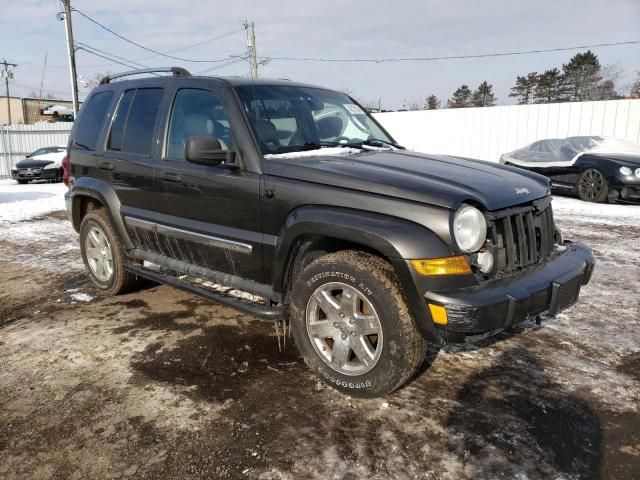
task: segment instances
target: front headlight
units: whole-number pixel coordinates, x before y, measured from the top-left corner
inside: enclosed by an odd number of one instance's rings
[[[619,168],[619,170],[622,175],[628,176],[632,175],[633,172],[632,172],[631,168],[624,166]]]
[[[639,178],[640,178],[640,168],[637,168],[635,171],[635,176]]]
[[[43,167],[44,170],[48,170],[58,168],[60,168],[55,162],[53,163],[48,164]]]
[[[460,250],[466,253],[471,253],[480,249],[485,242],[487,233],[487,227],[485,218],[481,211],[470,205],[462,205],[455,214],[453,224],[453,230],[454,238]]]

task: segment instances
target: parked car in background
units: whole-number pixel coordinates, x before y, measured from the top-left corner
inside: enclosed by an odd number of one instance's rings
[[[11,171],[11,175],[18,183],[23,184],[33,180],[49,180],[57,182],[61,181],[63,176],[62,161],[66,154],[66,146],[53,146],[39,149],[26,156],[24,160],[19,161]]]
[[[595,136],[577,136],[561,139],[549,139],[541,140],[501,156],[500,163],[526,169],[547,176],[551,181],[552,188],[555,192],[576,194],[583,200],[593,202],[614,202],[619,199],[628,200],[640,200],[640,145],[615,138]]]
[[[74,112],[72,106],[60,105],[51,105],[42,111],[42,115],[56,115],[61,117],[66,116],[73,116]]]

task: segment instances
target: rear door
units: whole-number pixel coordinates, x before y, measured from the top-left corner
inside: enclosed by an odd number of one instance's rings
[[[168,109],[161,159],[156,162],[155,177],[155,188],[157,195],[157,233],[162,239],[166,255],[185,262],[259,282],[263,282],[262,254],[259,201],[260,174],[242,169],[242,158],[234,137],[234,131],[243,127],[234,123],[237,117],[228,113],[233,107],[233,100],[223,87],[217,87],[197,79],[187,79],[180,82],[171,94],[172,100]],[[185,160],[185,142],[191,136],[213,136],[219,139],[223,148],[234,151],[241,169],[233,170],[222,167],[190,163]]]
[[[105,142],[105,148],[97,164],[109,177],[109,181],[116,193],[121,204],[121,213],[124,218],[133,216],[141,221],[151,222],[154,218],[156,206],[153,178],[154,163],[157,158],[157,136],[160,123],[159,119],[165,90],[160,86],[123,88],[119,94]],[[162,252],[157,240],[150,236],[139,236],[133,229],[128,228],[129,235],[135,246],[156,253]]]

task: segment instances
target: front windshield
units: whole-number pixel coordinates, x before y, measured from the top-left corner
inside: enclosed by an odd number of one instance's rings
[[[361,145],[365,143],[378,146],[395,145],[393,141],[364,110],[345,94],[322,89],[295,86],[255,85],[243,85],[236,88],[260,145],[263,155],[306,151],[328,147]]]

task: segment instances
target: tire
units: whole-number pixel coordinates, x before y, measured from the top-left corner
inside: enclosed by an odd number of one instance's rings
[[[609,192],[609,186],[603,173],[596,169],[587,169],[578,177],[577,188],[579,198],[584,201],[600,203],[607,201]]]
[[[18,179],[17,182],[22,185],[23,184],[28,184],[29,182],[29,180],[23,179]]]
[[[126,258],[125,251],[115,230],[105,210],[101,208],[87,213],[82,220],[80,228],[80,246],[82,258],[89,275],[91,281],[100,295],[107,296],[117,295],[134,289],[138,283],[137,277],[124,269],[123,264]]]
[[[391,393],[410,379],[425,358],[427,342],[417,330],[398,281],[391,265],[381,258],[360,251],[342,251],[320,257],[304,269],[294,282],[291,297],[291,325],[297,347],[308,365],[324,383],[348,395],[371,398]]]

